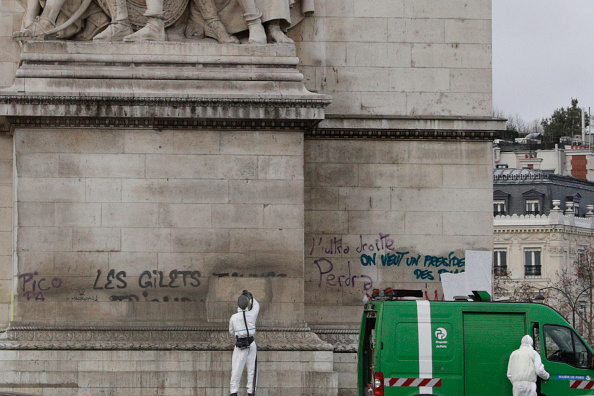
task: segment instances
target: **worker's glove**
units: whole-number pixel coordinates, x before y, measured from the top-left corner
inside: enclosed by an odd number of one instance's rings
[[[243,290],[243,295],[248,296],[246,297],[250,300],[250,304],[252,303],[253,299],[253,297],[251,293],[247,290]]]

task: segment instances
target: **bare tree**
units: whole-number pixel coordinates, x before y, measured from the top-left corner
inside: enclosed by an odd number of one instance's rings
[[[586,248],[579,251],[575,259],[568,267],[564,268],[557,272],[558,280],[550,287],[541,289],[548,295],[549,304],[557,309],[576,329],[585,338],[589,344],[592,344],[594,336],[593,332],[594,318],[593,312],[594,304],[594,248]],[[552,302],[550,297],[554,297]]]

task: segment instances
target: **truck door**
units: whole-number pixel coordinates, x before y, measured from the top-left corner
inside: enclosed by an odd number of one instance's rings
[[[476,313],[463,313],[464,329],[464,379],[466,396],[508,396],[512,394],[512,387],[507,377],[507,366],[511,352],[520,346],[521,339],[526,333],[524,313]]]
[[[570,395],[593,395],[594,386],[592,364],[592,352],[572,328],[559,325],[543,325],[543,334],[544,348],[541,352],[541,357],[546,370],[550,373],[551,377],[548,381],[541,381],[541,391],[543,396]]]

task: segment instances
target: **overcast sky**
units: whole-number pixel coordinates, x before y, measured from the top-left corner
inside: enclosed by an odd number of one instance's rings
[[[578,98],[580,106],[591,107],[594,111],[594,0],[492,0],[493,6],[493,80],[494,108],[502,111],[506,114],[518,114],[527,121],[550,116],[555,109],[569,106],[572,98]]]

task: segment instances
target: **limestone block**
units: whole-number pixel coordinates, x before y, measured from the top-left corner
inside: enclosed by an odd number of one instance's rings
[[[492,40],[492,31],[491,20],[485,19],[481,20],[459,19],[451,19],[445,21],[445,42],[450,43],[474,43],[491,44]]]
[[[177,178],[182,179],[186,178],[207,179],[251,179],[256,177],[257,159],[252,156],[225,156],[225,157],[205,155],[206,156],[188,155],[147,155],[146,162],[146,168],[147,178]]]
[[[409,68],[411,65],[411,48],[410,44],[404,43],[366,43],[354,42],[346,44],[346,66],[353,67],[379,67],[402,68]]]
[[[445,40],[445,21],[438,19],[404,18],[388,19],[388,42],[413,43],[443,43]]]
[[[13,203],[13,188],[12,184],[0,184],[0,207],[12,207]]]
[[[12,208],[1,208],[0,206],[0,232],[3,231],[11,231],[12,229]]]
[[[75,203],[55,203],[55,225],[61,227],[96,227],[101,225],[101,204],[95,203]]]
[[[12,180],[13,163],[12,160],[0,160],[0,183],[7,184],[11,182]]]
[[[320,234],[344,234],[348,232],[348,212],[344,211],[305,211],[305,228],[309,233]]]
[[[406,2],[405,11],[405,16],[413,18],[431,18],[464,19],[491,19],[491,0],[477,0],[470,3],[464,0],[444,0],[437,3],[431,0],[419,0],[412,2]]]
[[[95,275],[98,268],[107,273],[109,266],[109,258],[108,253],[104,252],[54,252],[54,269],[53,274],[60,276],[78,276],[82,275],[91,276]]]
[[[439,212],[426,212],[411,212],[405,213],[405,232],[410,235],[422,234],[423,235],[442,235],[443,225],[442,214]]]
[[[73,232],[71,228],[51,227],[20,227],[18,230],[17,251],[25,251],[29,250],[38,251],[71,251],[73,248]],[[0,233],[0,255],[9,254],[4,252],[7,247],[3,247],[7,242],[3,241],[5,233]]]
[[[61,154],[59,164],[59,174],[63,177],[106,177],[137,178],[145,176],[145,159],[144,155],[130,154]]]
[[[442,186],[442,171],[441,166],[434,166],[411,164],[399,164],[395,165],[381,164],[371,164],[369,165],[361,165],[359,168],[359,182],[361,186],[370,187],[394,187],[419,188],[438,188]]]
[[[477,142],[441,142],[437,143],[427,142],[420,142],[409,146],[408,153],[409,162],[417,164],[436,164],[459,165],[487,165],[492,166],[492,150],[491,145]],[[492,183],[489,179],[486,183]]]
[[[341,16],[349,15],[354,8],[354,4],[356,0],[344,0],[340,1],[327,1],[316,4],[315,11],[316,17]]]
[[[340,289],[335,287],[330,286],[325,283],[322,283],[318,281],[306,281],[304,284],[305,291],[304,292],[306,306],[314,305],[329,306],[337,306],[342,305],[342,293]]]
[[[339,210],[353,210],[357,211],[372,210],[390,210],[390,188],[378,188],[344,187],[339,189]]]
[[[174,154],[218,154],[220,151],[220,132],[208,131],[174,131],[173,136]]]
[[[406,94],[401,92],[361,92],[361,111],[363,114],[376,115],[392,114],[399,115],[406,115]]]
[[[332,92],[332,103],[328,106],[327,111],[328,114],[357,114],[361,111],[362,105],[362,93],[358,92]],[[316,85],[316,89],[322,90],[321,84]],[[323,79],[326,77],[317,77]]]
[[[168,228],[122,228],[121,231],[121,250],[129,252],[166,252],[171,251],[172,245],[172,230]],[[118,229],[112,229],[117,233]]]
[[[490,94],[472,93],[463,94],[457,93],[409,93],[407,97],[408,114],[447,115],[478,116],[487,116],[491,112],[492,104],[492,99]]]
[[[324,69],[323,79],[321,87],[324,91],[334,92],[381,91],[389,91],[390,83],[390,68],[378,68],[369,66],[365,67],[351,67],[345,67]]]
[[[4,279],[7,280],[12,278],[13,266],[12,260],[12,256],[0,256],[0,279]]]
[[[388,18],[376,17],[345,17],[342,15],[338,17],[314,18],[306,18],[302,23],[303,26],[296,32],[299,41],[350,42],[387,42],[387,24]]]
[[[492,229],[493,225],[492,218],[492,213],[488,212],[448,212],[443,214],[443,231],[444,235],[467,235],[471,236],[492,235]]]
[[[230,195],[230,202],[235,204],[244,203],[279,204],[303,204],[303,180],[247,180],[245,181],[229,181]]]
[[[232,229],[230,232],[230,250],[236,252],[258,251],[261,252],[276,252],[295,253],[303,251],[303,230],[299,229]]]
[[[108,252],[108,267],[118,272],[121,270],[125,270],[128,276],[140,275],[144,270],[162,269],[159,264],[158,255],[157,253],[138,252]]]
[[[347,66],[347,42],[296,42],[295,44],[302,65],[313,66],[331,67],[332,66]],[[305,74],[303,66],[300,67],[300,71]]]
[[[246,132],[244,131],[240,133],[234,132],[222,132],[220,137],[221,151],[222,154],[251,155],[293,155],[302,156],[303,137],[303,133],[269,132]]]
[[[42,153],[40,154],[24,154],[16,157],[17,167],[19,173],[19,177],[46,177],[50,178],[59,176],[58,168],[59,162],[59,154],[47,153]]]
[[[450,92],[467,92],[486,93],[490,93],[492,89],[492,73],[491,69],[465,69],[461,70],[455,69],[450,69]]]
[[[232,238],[229,234],[229,230],[221,229],[208,229],[186,228],[175,228],[171,230],[171,251],[184,253],[193,252],[228,252]],[[167,251],[170,249],[161,249],[157,251]]]
[[[392,191],[392,207],[407,212],[424,212],[428,211],[437,212],[480,211],[490,212],[492,201],[492,189],[483,186],[471,189],[458,189],[454,188],[442,189],[417,189],[395,188]]]
[[[9,86],[13,84],[14,78],[15,73],[17,69],[17,66],[15,62],[0,62],[0,86]]]
[[[271,179],[294,180],[303,180],[303,161],[302,157],[292,156],[258,156],[258,172],[257,174],[259,179]]]
[[[359,167],[355,164],[311,164],[305,163],[305,180],[307,186],[316,187],[353,187],[359,185]]]
[[[159,179],[155,180],[125,179],[122,182],[122,200],[125,202],[152,202],[175,203],[227,203],[229,200],[228,190],[229,192],[228,182],[223,180],[171,180]]]
[[[449,91],[450,87],[450,70],[442,68],[427,68],[415,69],[395,68],[390,70],[390,87],[392,91],[403,92],[442,92]]]
[[[193,253],[158,253],[157,258],[159,264],[155,264],[152,260],[147,260],[143,263],[145,268],[151,268],[155,267],[162,271],[168,272],[175,269],[180,270],[199,270],[207,275],[211,273],[209,263],[203,255],[197,255]],[[213,254],[214,257],[219,257],[219,254]],[[143,264],[140,260],[138,264]]]
[[[462,189],[471,188],[492,188],[492,182],[490,177],[492,174],[492,167],[487,165],[458,165],[454,166],[443,166],[444,188],[458,188]]]
[[[391,234],[400,234],[404,233],[404,212],[400,207],[396,206],[392,202],[392,207],[400,211],[357,211],[349,212],[348,223],[348,232],[351,234],[363,234],[384,233],[388,232]]]
[[[115,178],[87,178],[85,181],[85,194],[87,202],[122,202],[122,184],[121,179]]]
[[[54,264],[54,257],[53,253],[47,252],[23,251],[18,253],[18,270],[19,274],[28,273],[32,273],[36,271],[40,272],[41,271],[49,273],[53,273],[55,271]]]
[[[369,0],[364,2],[355,1],[353,5],[352,13],[344,14],[346,15],[350,14],[359,17],[391,18],[404,17],[404,8],[405,0]]]
[[[130,228],[139,227],[157,227],[159,218],[159,205],[155,203],[105,203],[101,205],[101,225],[104,227],[126,227]]]
[[[303,285],[298,278],[277,278],[270,282],[271,288],[271,297],[274,302],[287,303],[294,303],[303,302]]]
[[[174,131],[133,130],[131,131],[126,131],[124,141],[124,153],[135,153],[142,154],[146,153],[159,154],[172,154],[174,151]]]
[[[472,68],[470,69],[481,68],[490,69],[492,60],[491,53],[491,46],[486,44],[412,44],[412,64],[414,67],[425,68],[423,67],[436,68],[446,67],[453,68]]]
[[[260,228],[263,226],[264,216],[264,206],[261,204],[217,204],[212,206],[212,222],[214,227],[219,228]]]
[[[162,227],[179,227],[184,228],[188,227],[209,228],[212,224],[212,210],[210,204],[167,204],[163,203],[159,205],[158,224]]]
[[[314,325],[319,323],[327,325],[332,324],[340,324],[353,322],[353,318],[356,318],[357,323],[359,321],[363,312],[363,304],[356,306],[334,306],[330,309],[326,306],[306,306],[305,317],[306,322],[310,325]]]
[[[121,245],[120,230],[116,228],[103,228],[96,227],[92,228],[75,228],[73,231],[73,238],[72,236],[73,245],[72,249],[75,251],[117,251],[121,250]],[[64,249],[54,249],[57,250],[66,250]],[[125,234],[123,230],[121,234]]]
[[[112,129],[48,129],[42,130],[34,129],[20,128],[15,131],[15,146],[17,154],[34,153],[98,153],[109,154],[124,153],[125,134],[120,130]]]
[[[264,205],[264,228],[294,228],[303,229],[304,225],[303,209],[303,205],[280,205],[273,204],[269,205]]]
[[[26,178],[19,181],[17,189],[16,201],[41,202],[83,202],[85,198],[85,182],[83,179],[69,178]]]
[[[305,187],[305,208],[311,210],[338,210],[338,196],[339,188],[323,188]]]

